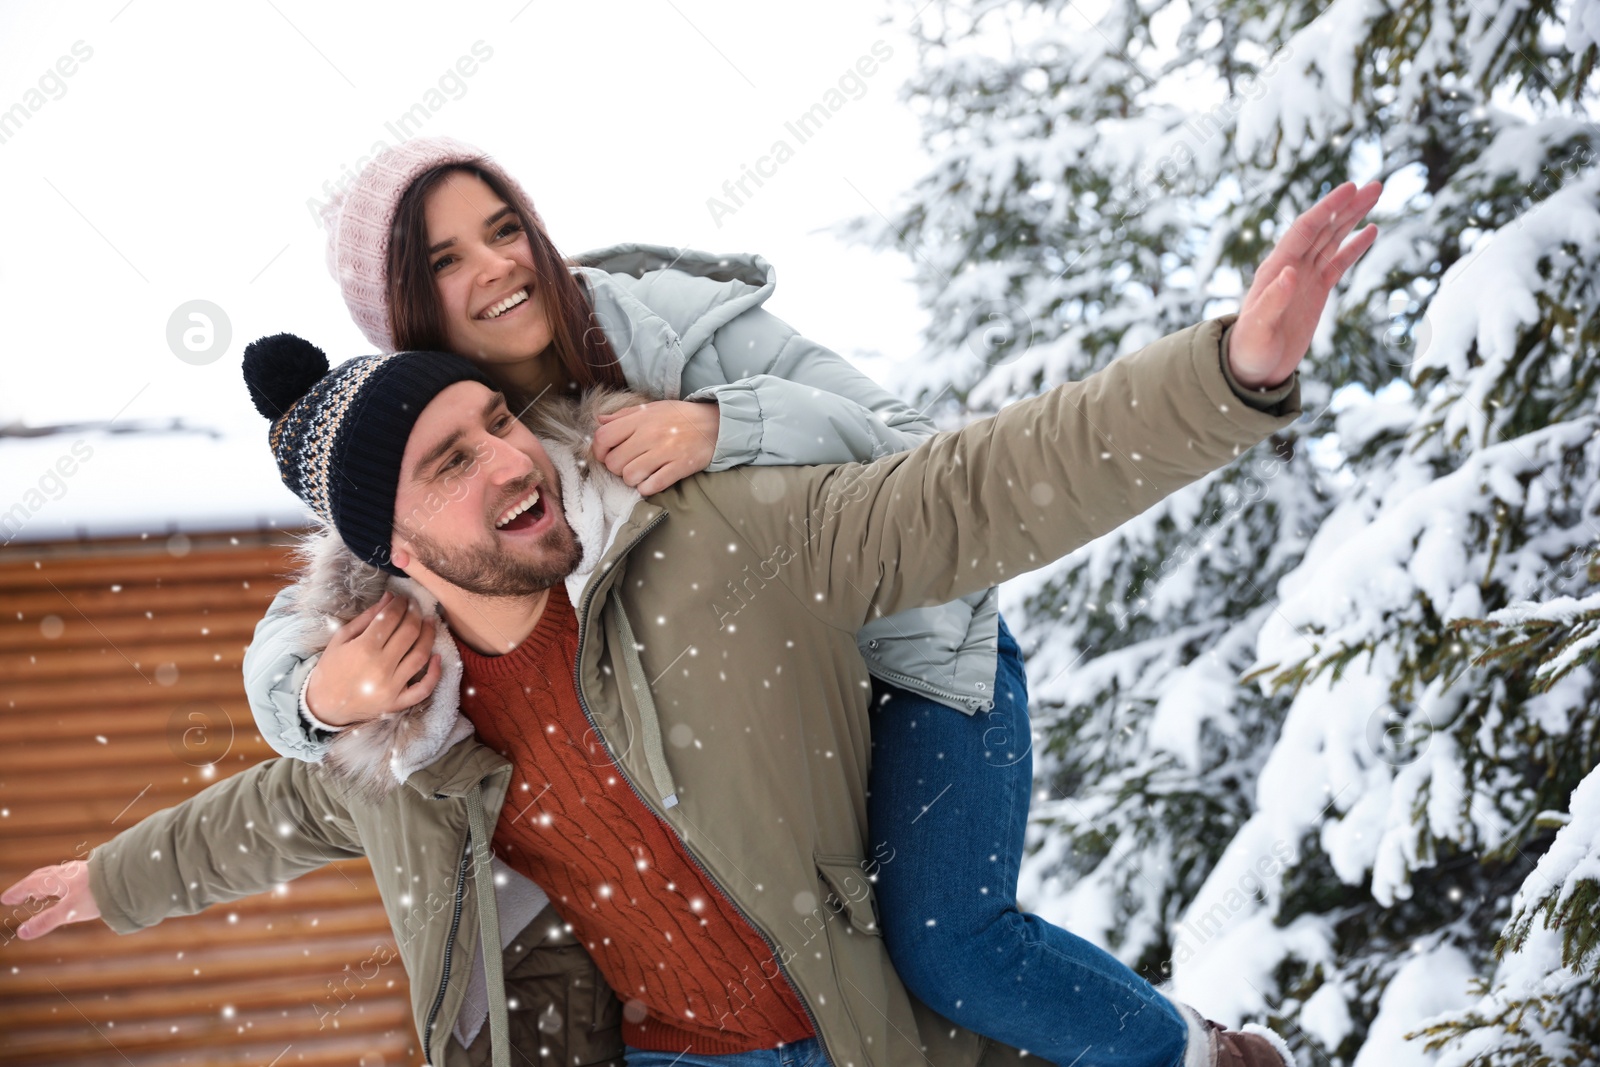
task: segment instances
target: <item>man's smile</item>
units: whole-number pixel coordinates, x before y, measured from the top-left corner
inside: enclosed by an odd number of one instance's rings
[[[502,507],[493,523],[495,533],[514,536],[520,539],[539,536],[554,523],[554,509],[548,506],[546,494],[538,484],[524,490],[520,490],[512,502]]]

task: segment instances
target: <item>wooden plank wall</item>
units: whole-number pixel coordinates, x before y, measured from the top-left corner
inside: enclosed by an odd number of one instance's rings
[[[241,660],[255,625],[290,568],[287,534],[250,532],[0,547],[0,885],[9,885],[36,867],[81,857],[129,825],[273,754],[257,733],[242,690]],[[0,1064],[139,1067],[155,1064],[396,1067],[421,1063],[404,977],[366,860],[335,864],[273,891],[120,937],[97,921],[63,927],[41,939],[24,942],[13,933],[28,906],[0,907]],[[370,981],[352,979],[346,969],[370,975],[374,960],[389,960]]]

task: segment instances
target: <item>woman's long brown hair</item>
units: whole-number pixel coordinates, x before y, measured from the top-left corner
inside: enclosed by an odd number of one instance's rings
[[[490,168],[469,162],[454,162],[429,169],[416,178],[400,198],[393,218],[387,265],[387,294],[390,330],[396,349],[449,351],[443,313],[430,266],[424,208],[428,194],[451,173],[459,171],[475,175],[516,212],[528,236],[537,279],[535,298],[541,301],[552,331],[551,348],[575,391],[599,385],[626,388],[626,382],[618,358],[596,316],[580,279],[570,272],[566,259],[556,250],[532,205]]]

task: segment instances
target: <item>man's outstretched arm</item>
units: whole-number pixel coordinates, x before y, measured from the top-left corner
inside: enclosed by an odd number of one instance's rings
[[[997,415],[870,465],[821,469],[793,480],[786,498],[770,509],[726,508],[764,560],[787,544],[796,562],[780,567],[783,582],[818,615],[852,632],[866,621],[913,607],[942,603],[1050,563],[1139,514],[1179,488],[1224,465],[1299,416],[1299,388],[1294,376],[1333,282],[1371,242],[1371,227],[1340,248],[1351,227],[1371,206],[1381,186],[1341,186],[1297,220],[1258,272],[1241,312],[1191,326],[1117,360],[1088,378],[1011,405]],[[1289,393],[1268,413],[1241,399],[1259,387],[1289,385]],[[1224,368],[1220,337],[1230,323],[1229,367]]]
[[[290,759],[271,759],[218,782],[180,804],[155,813],[94,850],[87,859],[37,869],[0,894],[0,902],[10,905],[53,897],[58,899],[20,925],[18,935],[25,939],[41,936],[63,923],[101,918],[117,933],[129,933],[155,924],[170,916],[196,913],[211,905],[265,891],[335,860],[364,855],[346,807],[325,788],[313,765]]]

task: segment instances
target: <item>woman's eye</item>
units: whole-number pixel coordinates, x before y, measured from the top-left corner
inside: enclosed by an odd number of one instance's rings
[[[453,262],[454,257],[447,255],[441,257],[433,262],[431,266],[432,272],[437,273],[446,266]]]
[[[513,234],[520,233],[522,230],[521,222],[512,220],[505,223],[495,232],[495,239],[502,239]]]

